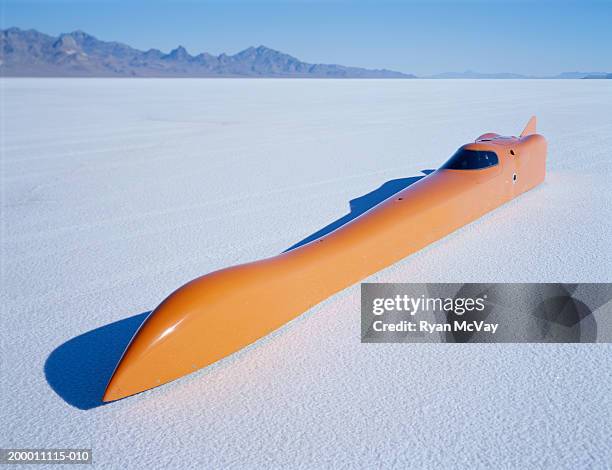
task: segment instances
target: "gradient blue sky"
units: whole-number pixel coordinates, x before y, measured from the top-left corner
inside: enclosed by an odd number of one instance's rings
[[[457,0],[451,1],[325,0],[177,0],[0,0],[2,4],[2,27],[33,28],[52,35],[81,29],[101,39],[123,42],[140,49],[157,48],[166,52],[180,44],[193,54],[205,51],[215,54],[223,52],[234,53],[251,45],[263,45],[289,53],[307,62],[330,63],[397,70],[420,75],[448,71],[514,72],[528,74],[552,74],[564,71],[612,71],[612,0],[543,0]]]

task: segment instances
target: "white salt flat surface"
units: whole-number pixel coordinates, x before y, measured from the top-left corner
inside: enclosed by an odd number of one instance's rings
[[[360,343],[359,285],[348,288],[265,339],[215,365],[167,385],[109,405],[98,406],[103,387],[120,352],[144,315],[183,282],[221,267],[274,255],[349,212],[349,202],[393,179],[415,176],[442,163],[458,146],[487,131],[518,134],[532,113],[539,117],[539,129],[550,141],[546,184],[369,279],[376,282],[612,281],[612,80],[507,81],[217,80],[6,79],[2,81],[2,271],[0,447],[93,447],[95,465],[110,468],[168,467],[237,468],[278,467],[525,468],[610,468],[612,460],[612,345],[392,345]]]

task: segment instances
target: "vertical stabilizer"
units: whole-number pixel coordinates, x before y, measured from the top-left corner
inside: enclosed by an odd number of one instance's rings
[[[523,137],[537,133],[536,132],[536,116],[532,116],[525,127],[519,137]]]

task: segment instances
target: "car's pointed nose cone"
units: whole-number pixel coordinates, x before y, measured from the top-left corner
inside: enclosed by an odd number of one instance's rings
[[[267,276],[261,276],[250,267],[242,266],[212,273],[190,282],[173,293],[156,308],[143,324],[130,343],[109,382],[103,398],[105,402],[117,400],[166,383],[193,372],[214,362],[242,348],[286,322],[284,318],[279,319],[274,313],[275,296],[271,293],[262,294],[260,285]],[[252,295],[257,295],[261,304],[258,312],[250,308]],[[281,305],[278,310],[284,313],[285,307]]]
[[[125,352],[110,380],[103,397],[104,402],[114,401],[157,386],[193,371],[185,370],[184,363],[188,358],[181,354],[176,347],[183,335],[178,327],[185,321],[185,314],[181,315],[179,310],[169,309],[163,305],[154,311],[134,337]]]
[[[102,398],[103,402],[109,402],[121,399],[128,396],[135,394],[146,389],[135,386],[135,382],[132,378],[131,374],[125,372],[125,368],[118,369],[114,373],[110,381]]]
[[[103,397],[104,402],[117,400],[163,384],[194,371],[219,359],[225,352],[224,348],[220,348],[210,336],[215,333],[215,316],[210,314],[210,298],[197,289],[200,280],[195,280],[175,292],[164,301],[147,319],[131,341],[112,376]]]

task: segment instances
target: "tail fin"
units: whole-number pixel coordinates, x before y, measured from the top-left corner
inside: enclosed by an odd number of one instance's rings
[[[519,137],[523,137],[537,133],[536,132],[536,116],[532,116],[525,127]]]

